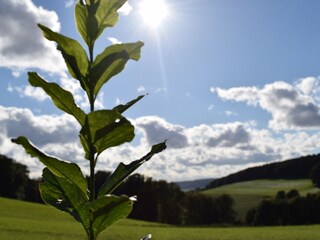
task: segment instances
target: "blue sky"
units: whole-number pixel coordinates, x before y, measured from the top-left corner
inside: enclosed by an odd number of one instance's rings
[[[139,0],[129,0],[127,7],[119,12],[119,22],[114,28],[106,30],[97,43],[95,53],[97,54],[113,41],[130,42],[141,40],[145,43],[139,62],[130,61],[122,72],[103,88],[97,105],[102,108],[109,108],[132,99],[138,95],[148,93],[147,97],[125,114],[136,127],[136,138],[133,143],[114,148],[102,155],[98,168],[111,171],[119,161],[129,162],[143,155],[151,144],[168,138],[168,149],[145,166],[140,172],[157,179],[182,180],[222,176],[248,167],[319,152],[320,102],[320,32],[318,16],[320,1],[280,0],[165,0],[169,12],[166,18],[157,28],[152,28],[144,22],[139,11]],[[68,75],[62,59],[52,43],[45,40],[34,24],[39,22],[83,43],[75,28],[73,12],[75,1],[23,0],[17,2],[12,0],[0,0],[0,152],[29,166],[32,176],[39,176],[42,167],[37,161],[26,156],[21,149],[10,142],[10,138],[24,134],[45,151],[67,160],[76,161],[86,172],[86,166],[77,136],[78,127],[72,119],[55,108],[50,100],[39,90],[28,86],[27,71],[37,71],[49,81],[54,81],[73,92],[79,105],[86,108],[87,103],[77,83]]]

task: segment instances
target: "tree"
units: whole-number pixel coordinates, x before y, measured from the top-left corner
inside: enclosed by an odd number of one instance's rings
[[[286,195],[285,191],[281,190],[277,192],[276,197],[277,200],[282,200],[286,199]]]
[[[316,187],[320,188],[320,163],[316,164],[311,170],[310,173],[310,177],[312,181]]]
[[[217,205],[218,205],[221,211],[220,217],[221,215],[220,222],[223,223],[234,223],[236,219],[236,213],[233,208],[234,204],[234,199],[229,196],[230,195],[224,194],[219,197],[216,198]]]
[[[293,225],[312,224],[316,224],[320,223],[320,193],[310,194],[310,193],[305,196],[301,196],[297,190],[290,190],[287,194],[283,191],[279,191],[275,198],[264,199],[260,202],[259,206],[248,211],[246,220],[248,225]]]
[[[6,197],[10,198],[21,199],[22,200],[26,198],[26,189],[28,182],[28,171],[26,166],[16,162],[13,160],[2,155],[0,155],[0,195]]]
[[[295,189],[293,189],[289,191],[286,195],[287,198],[293,198],[301,196],[300,195],[300,193]]]
[[[138,60],[143,43],[139,41],[134,43],[116,44],[105,48],[103,52],[96,56],[93,51],[96,41],[107,27],[113,27],[118,19],[117,11],[127,0],[79,0],[75,7],[75,18],[77,29],[87,46],[87,52],[79,42],[54,31],[39,23],[38,26],[49,41],[55,42],[65,61],[68,70],[71,76],[78,81],[86,95],[91,109],[87,112],[77,106],[71,93],[57,84],[48,82],[35,72],[28,72],[29,82],[32,86],[42,88],[52,100],[56,107],[74,117],[80,126],[79,139],[84,151],[84,159],[89,162],[90,170],[89,181],[85,178],[79,166],[74,163],[49,156],[42,152],[30,143],[27,138],[21,136],[11,141],[22,146],[28,154],[39,159],[45,166],[42,176],[43,181],[40,185],[40,193],[44,202],[60,210],[68,213],[83,225],[89,240],[95,240],[99,234],[118,220],[127,217],[131,211],[134,199],[127,196],[119,196],[111,195],[118,186],[134,171],[141,165],[166,148],[165,142],[154,145],[146,155],[128,165],[120,163],[113,173],[108,177],[97,192],[95,186],[95,167],[101,153],[108,149],[133,140],[134,136],[134,126],[123,116],[124,112],[145,96],[140,96],[124,105],[118,105],[111,109],[95,110],[95,102],[102,87],[113,77],[123,70],[128,60]]]

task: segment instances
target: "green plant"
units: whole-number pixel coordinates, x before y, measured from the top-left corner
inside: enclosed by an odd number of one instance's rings
[[[109,148],[131,141],[134,137],[134,126],[121,114],[144,97],[140,96],[124,105],[120,105],[108,110],[95,110],[95,101],[103,85],[124,69],[126,63],[129,59],[138,60],[140,56],[140,52],[143,42],[110,45],[100,54],[95,57],[93,51],[95,43],[105,28],[114,26],[118,19],[117,11],[127,0],[79,0],[75,7],[75,18],[77,29],[87,46],[89,55],[78,41],[59,34],[40,24],[37,24],[47,39],[55,42],[65,61],[69,72],[73,78],[77,79],[88,98],[91,110],[87,113],[76,105],[72,94],[57,84],[48,82],[34,72],[28,72],[29,82],[32,86],[42,88],[51,98],[56,107],[74,117],[81,126],[79,137],[84,150],[84,158],[90,162],[90,177],[88,182],[78,166],[74,163],[67,162],[47,155],[39,150],[29,142],[27,138],[22,136],[11,140],[15,143],[21,145],[30,156],[36,157],[46,166],[43,170],[43,181],[40,185],[40,192],[43,199],[46,203],[60,210],[70,214],[83,225],[89,240],[95,240],[99,234],[118,220],[127,217],[131,210],[134,199],[127,196],[115,196],[110,194],[135,170],[154,155],[162,151],[167,147],[164,142],[152,146],[151,151],[141,158],[127,165],[120,163],[113,173],[106,180],[99,192],[95,193],[95,166],[101,153]]]

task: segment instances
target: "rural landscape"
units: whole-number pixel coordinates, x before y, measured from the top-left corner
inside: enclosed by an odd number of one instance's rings
[[[182,191],[177,183],[171,183],[163,180],[159,181],[137,174],[131,176],[119,188],[116,193],[130,195],[136,192],[138,200],[129,218],[119,222],[103,234],[101,238],[114,239],[140,239],[145,234],[152,234],[153,239],[248,239],[315,239],[320,236],[320,193],[316,182],[320,180],[317,173],[317,178],[310,178],[319,167],[320,155],[313,155],[247,169],[222,178],[213,180],[206,187]],[[37,186],[41,180],[33,180],[28,178],[26,167],[2,156],[1,161],[1,224],[0,235],[2,239],[27,239],[31,236],[36,239],[82,239],[84,235],[79,224],[73,222],[71,218],[65,214],[56,212],[51,208],[43,205],[38,191]],[[100,179],[104,179],[104,175],[111,174],[106,172],[98,172],[96,176],[97,186],[101,185]],[[5,184],[9,182],[13,185]]]
[[[300,2],[199,0],[69,0],[44,2],[40,0],[0,0],[0,199],[0,239],[7,240],[119,239],[154,240],[311,240],[320,239],[320,79],[319,75],[320,37],[316,15],[320,3],[314,0],[307,4]]]

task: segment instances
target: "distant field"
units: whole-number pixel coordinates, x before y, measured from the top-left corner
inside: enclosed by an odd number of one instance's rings
[[[139,240],[142,235],[152,232],[153,240],[311,240],[320,239],[320,225],[287,227],[242,228],[222,227],[216,228],[174,227],[160,224],[141,221],[129,220],[125,220],[120,222],[101,235],[100,240]],[[68,215],[61,213],[47,206],[11,200],[0,198],[0,240],[86,240],[84,233],[81,226],[73,221]]]
[[[242,182],[231,184],[226,185],[216,188],[204,191],[202,193],[212,196],[218,196],[222,194],[227,194],[231,196],[235,201],[235,210],[237,211],[238,215],[241,220],[245,220],[245,217],[248,210],[258,205],[259,202],[265,197],[274,197],[278,191],[283,190],[287,192],[293,189],[295,189],[299,191],[301,195],[305,195],[308,193],[319,191],[319,189],[313,187],[311,180],[307,179],[302,180],[258,180]]]

